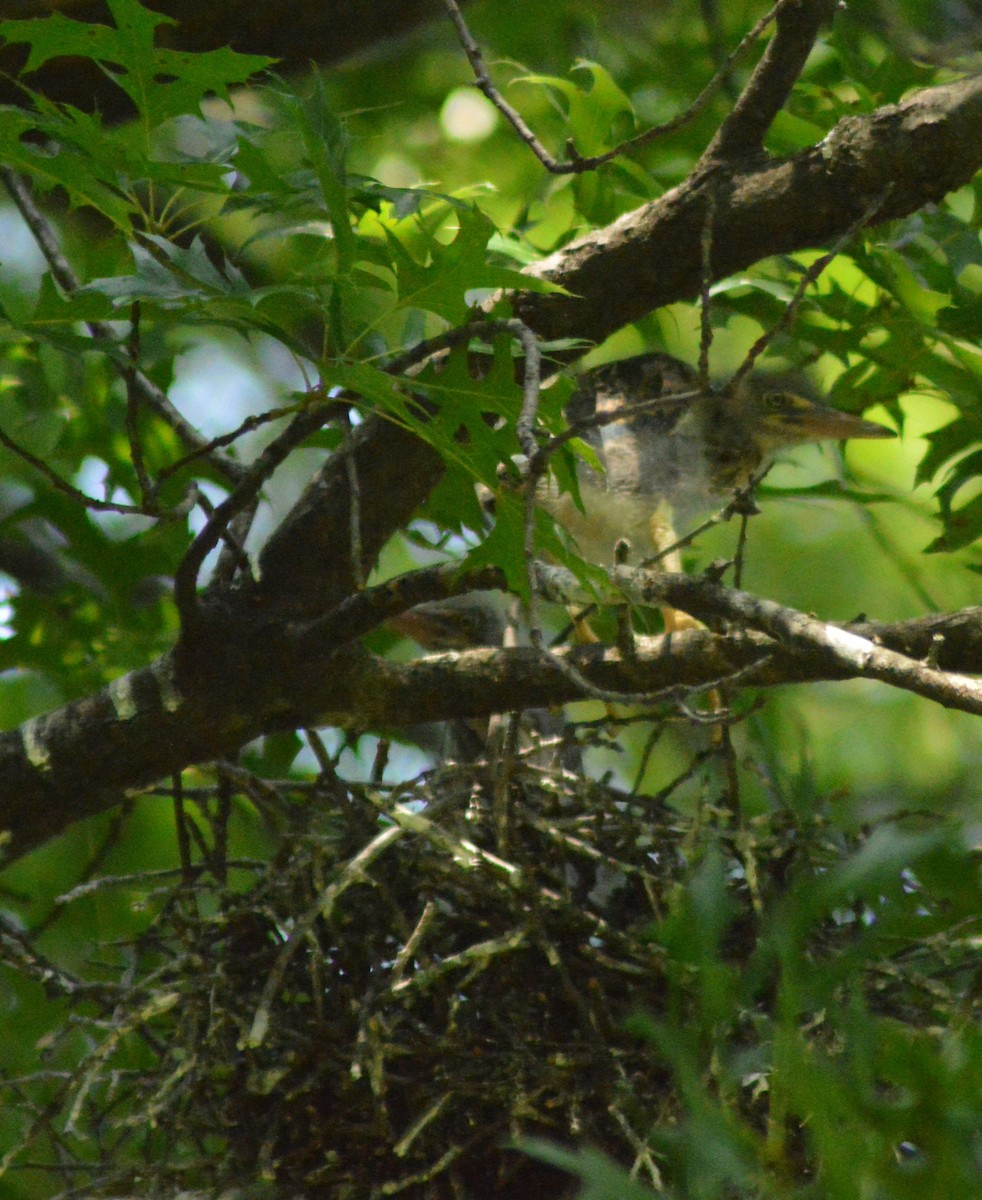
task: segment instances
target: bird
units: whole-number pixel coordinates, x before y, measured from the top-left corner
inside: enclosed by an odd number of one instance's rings
[[[493,591],[476,590],[463,594],[420,604],[385,622],[390,631],[416,642],[423,650],[431,652],[458,651],[481,647],[511,647],[518,640],[513,600]],[[457,718],[444,722],[417,723],[406,727],[407,736],[439,762],[473,763],[489,754],[500,754],[504,729],[500,719],[472,720]],[[537,766],[551,766],[556,762],[575,773],[582,773],[580,750],[575,740],[566,736],[566,725],[561,710],[526,709],[522,711],[517,746],[526,760]]]
[[[539,503],[569,532],[582,558],[609,569],[615,562],[632,566],[656,557],[662,570],[680,571],[682,561],[674,543],[696,517],[733,499],[737,489],[748,487],[782,451],[801,444],[829,440],[893,438],[893,430],[776,386],[765,376],[748,375],[733,387],[707,388],[694,368],[668,354],[653,352],[609,363],[582,373],[566,409],[566,420],[581,433],[599,461],[600,471],[581,462],[577,474],[582,508],[571,495],[550,486],[540,493]],[[697,624],[671,610],[665,612],[666,630],[690,628]]]

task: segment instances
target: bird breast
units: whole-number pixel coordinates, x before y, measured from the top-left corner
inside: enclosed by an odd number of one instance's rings
[[[585,511],[581,511],[569,494],[549,494],[540,498],[540,502],[573,538],[581,555],[589,561],[605,567],[612,567],[618,543],[627,543],[629,550],[626,561],[635,564],[641,559],[653,555],[660,547],[652,540],[652,519],[656,507],[650,496],[606,489],[598,480],[594,472],[580,480],[580,492]],[[665,524],[670,524],[670,512],[665,505]]]

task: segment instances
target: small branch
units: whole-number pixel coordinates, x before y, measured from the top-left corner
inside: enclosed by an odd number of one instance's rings
[[[240,522],[250,522],[258,506],[258,498],[254,496],[241,512],[237,513],[227,527],[221,530],[220,535],[222,547],[220,558],[209,586],[217,588],[229,583],[237,570],[250,575],[250,564],[243,545],[244,537],[248,530],[248,525],[240,531]],[[215,506],[203,491],[198,494],[198,503],[208,520],[214,516]]]
[[[306,411],[309,406],[308,400],[295,403],[248,416],[234,429],[224,434],[217,436],[160,470],[158,474],[158,485],[201,458],[210,458],[214,452],[232,444],[246,434],[254,432],[268,424],[286,417],[293,416],[299,411]],[[236,464],[244,473],[245,465]]]
[[[732,391],[752,370],[757,360],[778,333],[787,328],[795,317],[808,290],[830,264],[861,229],[872,221],[888,197],[890,190],[889,184],[867,207],[864,211],[840,237],[829,251],[819,257],[802,273],[791,300],[776,323],[757,339],[728,383],[727,388]]]
[[[506,101],[491,79],[481,51],[469,30],[455,0],[444,0],[445,7],[457,31],[459,39],[474,72],[477,87],[505,118],[547,171],[553,174],[578,174],[593,170],[621,155],[676,132],[699,116],[722,88],[736,62],[757,39],[789,0],[781,0],[757,22],[725,60],[706,86],[689,107],[672,119],[625,140],[612,150],[596,156],[582,157],[570,143],[571,158],[565,161],[558,160],[548,151],[517,110]]]
[[[839,0],[781,0],[770,15],[776,16],[777,30],[739,99],[702,156],[695,170],[723,161],[731,161],[758,152],[774,119],[785,103],[800,75],[821,28],[833,16]]]
[[[161,511],[155,507],[97,500],[87,495],[63,479],[42,459],[33,454],[0,428],[0,444],[15,454],[45,477],[52,486],[82,506],[92,511],[111,512],[170,520],[182,518],[191,510],[197,498],[196,485],[191,486],[180,503],[171,510]]]
[[[767,634],[788,649],[813,655],[851,677],[873,679],[921,695],[944,706],[982,715],[982,682],[963,675],[943,671],[878,644],[868,638],[749,593],[702,580],[648,573],[646,577],[638,574],[626,585],[647,604],[665,600],[697,617],[724,618]]]
[[[690,531],[657,553],[644,559],[639,566],[650,568],[671,555],[692,544],[707,531],[722,523],[728,522],[735,516],[748,517],[756,514],[757,510],[754,498],[756,489],[772,468],[769,466],[750,479],[746,485],[735,489],[732,498],[719,510]]]
[[[306,420],[299,418],[268,445],[240,478],[226,499],[216,506],[202,529],[186,552],[175,574],[174,597],[183,625],[187,629],[193,624],[197,611],[197,579],[204,560],[219,543],[233,518],[251,504],[265,482],[292,451],[323,420],[323,410],[331,406],[316,404],[304,416]]]
[[[126,345],[127,363],[123,371],[126,393],[126,427],[132,465],[139,485],[142,504],[147,508],[156,506],[156,487],[146,468],[139,428],[139,401],[136,377],[140,343],[140,306],[136,301],[131,307],[130,330]]]
[[[54,279],[67,295],[75,294],[81,285],[73,269],[61,250],[59,242],[50,224],[36,206],[28,188],[21,178],[8,167],[0,167],[0,176],[20,213],[35,238],[48,264]],[[177,433],[186,446],[197,451],[203,451],[206,443],[198,431],[184,418],[162,390],[134,365],[128,388]],[[119,342],[112,325],[101,321],[89,321],[86,326],[94,341],[103,344],[118,360]],[[230,480],[238,479],[245,470],[242,464],[219,452],[208,452],[208,459],[217,470]]]
[[[549,439],[540,447],[539,452],[542,456],[551,456],[557,449],[592,429],[600,428],[612,423],[632,420],[637,416],[653,412],[662,408],[675,407],[681,403],[698,397],[703,394],[698,388],[690,391],[674,391],[669,394],[648,398],[620,406],[607,412],[594,412],[589,416],[570,422],[565,430]]]

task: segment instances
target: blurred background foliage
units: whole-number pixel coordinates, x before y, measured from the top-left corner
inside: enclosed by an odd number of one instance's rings
[[[376,367],[392,354],[465,318],[471,304],[518,280],[519,267],[678,185],[698,158],[756,60],[753,52],[706,110],[677,134],[584,176],[548,177],[477,90],[449,23],[439,22],[310,80],[230,93],[262,64],[217,53],[169,83],[166,63],[150,59],[153,21],[139,19],[135,42],[105,48],[106,61],[126,66],[142,120],[107,131],[95,116],[26,99],[0,123],[0,161],[33,178],[84,288],[70,296],[55,287],[14,208],[0,205],[0,428],[60,476],[92,497],[138,503],[118,349],[94,348],[81,321],[116,321],[120,336],[140,303],[140,365],[208,438],[280,406],[299,405],[309,384],[356,385],[366,403],[410,424],[417,420]],[[801,1196],[947,1196],[978,1183],[981,1054],[976,1026],[946,993],[934,1015],[949,1032],[898,1024],[900,982],[882,1007],[860,988],[846,1002],[802,949],[814,927],[834,913],[858,935],[843,972],[881,962],[893,937],[949,937],[957,980],[980,913],[975,867],[982,751],[979,722],[875,685],[851,682],[775,692],[735,733],[747,820],[810,814],[834,832],[825,881],[789,894],[742,971],[710,972],[729,927],[726,862],[710,849],[654,935],[679,965],[667,1017],[641,1030],[678,1077],[689,1120],[666,1129],[657,1152],[674,1165],[673,1196],[798,1195],[799,1191],[760,1191],[759,1162],[796,1159],[776,1116],[762,1144],[727,1109],[727,1091],[771,1060],[783,1064],[786,1113],[821,1110],[828,1125],[812,1130],[830,1173]],[[937,206],[862,234],[830,265],[768,354],[767,369],[802,375],[837,405],[893,425],[900,440],[802,451],[770,475],[762,513],[750,523],[744,587],[829,619],[895,619],[960,608],[979,599],[982,436],[982,185],[976,180]],[[172,644],[177,627],[167,585],[199,521],[84,510],[22,457],[4,449],[0,499],[0,571],[7,571],[0,657],[0,712],[7,728],[142,665]],[[497,83],[557,155],[569,137],[588,156],[686,108],[764,8],[760,3],[530,3],[488,0],[467,13]],[[789,154],[819,141],[836,123],[977,67],[982,14],[972,3],[856,0],[835,17],[767,141],[772,153]],[[2,909],[13,926],[44,930],[37,943],[67,968],[86,969],[95,943],[125,962],[125,943],[156,910],[144,882],[62,897],[85,877],[172,868],[177,853],[171,813],[154,797],[75,828],[3,875]],[[483,529],[472,489],[513,452],[510,430],[490,430],[477,412],[517,413],[506,347],[479,388],[458,366],[433,385],[447,419],[420,429],[453,463],[416,527],[385,550],[379,577],[473,548]],[[781,314],[815,251],[766,261],[713,287],[711,369],[722,380]],[[650,722],[640,720],[587,754],[589,770],[656,794],[691,763],[694,732],[666,723],[653,754]],[[65,1008],[10,972],[1,997],[4,1073],[28,1072]],[[700,314],[682,302],[649,315],[586,353],[588,365],[655,348],[696,361]],[[250,548],[257,548],[339,436],[326,430],[287,463],[268,487]],[[243,760],[259,774],[308,776],[316,764],[299,737],[272,737],[249,748]],[[242,800],[230,829],[230,855],[262,858],[276,842],[253,805]],[[341,773],[365,779],[377,755],[378,731],[355,740],[326,736]],[[171,429],[147,416],[139,431],[149,471],[163,472],[183,454]],[[0,37],[31,43],[40,57],[73,49],[66,26],[3,23]],[[176,470],[160,485],[161,505],[175,506],[192,478],[216,501],[226,485],[197,461]],[[765,1031],[747,1029],[764,960],[781,963],[775,1015]],[[698,540],[687,557],[693,568],[733,552],[736,529],[723,525]],[[409,778],[432,760],[410,742],[389,752],[386,781]],[[681,813],[695,813],[716,784],[700,771],[671,795]],[[1,1185],[12,1198],[48,1194],[35,1176],[10,1172]],[[235,452],[248,460],[278,426],[273,421],[238,439]],[[796,1023],[805,1009],[828,1027],[820,1054]],[[604,1164],[590,1157],[571,1163],[605,1196]],[[517,562],[516,540],[500,530],[493,549],[505,566]],[[871,848],[849,854],[874,821],[884,826]],[[19,1120],[5,1104],[0,1139],[13,1139]],[[931,1108],[930,1095],[958,1095],[961,1110]],[[870,1079],[885,1068],[896,1093],[878,1092]],[[453,436],[464,420],[474,441],[467,455]],[[571,711],[584,720],[602,715],[586,702]],[[848,1154],[826,1150],[849,1129]],[[377,644],[407,653],[392,633]]]

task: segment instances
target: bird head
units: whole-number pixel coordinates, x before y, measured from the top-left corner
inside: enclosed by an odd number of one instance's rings
[[[794,393],[783,391],[766,391],[760,394],[740,396],[735,400],[746,426],[763,457],[768,458],[784,449],[805,443],[831,440],[892,438],[896,436],[893,431],[879,424],[816,402]]]

